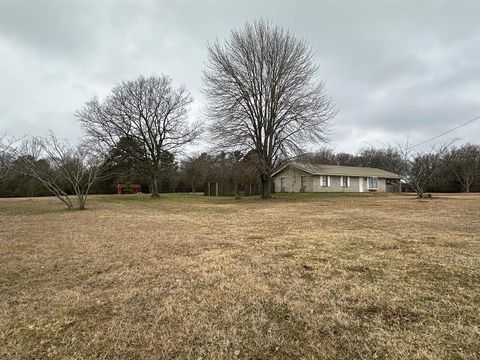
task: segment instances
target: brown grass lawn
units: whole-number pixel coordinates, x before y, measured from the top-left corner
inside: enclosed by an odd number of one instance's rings
[[[21,199],[0,199],[0,359],[58,358],[75,359],[97,358],[146,359],[439,359],[478,359],[480,352],[480,195],[440,195],[430,200],[418,200],[411,196],[389,195],[380,196],[301,194],[281,195],[270,201],[166,195],[154,201],[142,196],[97,196],[91,198],[86,211],[67,211],[53,198]]]

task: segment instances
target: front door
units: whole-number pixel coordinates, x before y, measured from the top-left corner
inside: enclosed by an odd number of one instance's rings
[[[359,177],[359,192],[364,192],[364,179],[363,177]]]

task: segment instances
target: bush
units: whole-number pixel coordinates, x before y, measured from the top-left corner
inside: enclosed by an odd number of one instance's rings
[[[126,194],[131,194],[133,193],[132,184],[130,181],[127,181],[123,189],[123,193]]]

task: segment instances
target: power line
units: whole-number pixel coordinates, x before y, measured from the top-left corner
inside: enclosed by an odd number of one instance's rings
[[[409,148],[413,148],[424,144],[441,137],[456,130],[473,122],[480,119],[480,116],[478,116],[474,118],[453,128],[442,133],[438,135],[427,140],[421,142],[409,147]]]

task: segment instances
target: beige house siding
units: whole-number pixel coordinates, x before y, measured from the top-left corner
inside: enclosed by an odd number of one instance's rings
[[[284,192],[300,192],[301,184],[301,176],[307,176],[307,185],[305,189],[306,192],[313,192],[313,176],[305,172],[298,170],[290,168],[287,168],[276,176],[273,179],[275,186],[275,192],[281,192],[281,178],[285,178],[285,183]]]
[[[288,192],[300,192],[301,184],[301,176],[307,176],[307,183],[305,188],[305,192],[360,192],[359,185],[360,177],[354,176],[349,176],[349,187],[341,187],[341,176],[334,176],[330,175],[330,183],[328,187],[322,187],[320,183],[320,175],[313,175],[294,168],[288,167],[276,175],[273,179],[275,187],[275,192],[282,192],[281,183],[281,178],[284,178],[284,187],[283,191]],[[375,192],[386,192],[386,179],[382,178],[378,178],[378,190]],[[368,177],[362,177],[364,185],[363,188],[364,192],[371,192],[368,188]]]
[[[378,192],[386,192],[386,179],[382,178],[379,178],[378,181]]]
[[[330,186],[326,187],[322,187],[320,183],[320,176],[313,175],[315,185],[314,190],[316,192],[358,192],[358,178],[354,177],[349,177],[349,187],[343,187],[341,183],[341,176],[330,176]]]

